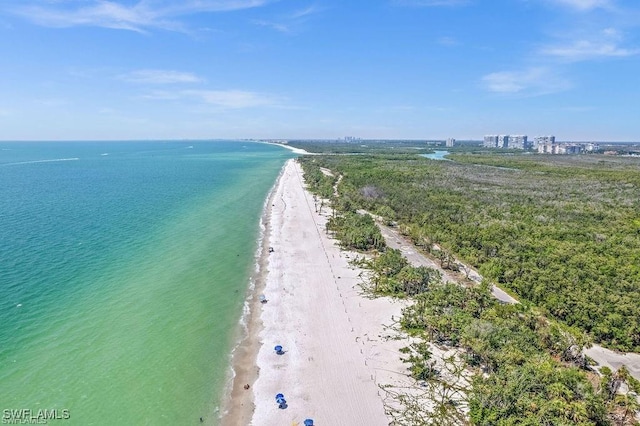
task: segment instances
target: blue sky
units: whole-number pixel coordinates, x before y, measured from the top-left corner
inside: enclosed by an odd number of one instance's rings
[[[0,140],[22,140],[234,138],[336,138],[341,137],[435,139],[481,139],[484,134],[554,134],[560,140],[640,140],[640,7],[638,0],[370,0],[364,1],[306,0],[3,0],[0,5]]]

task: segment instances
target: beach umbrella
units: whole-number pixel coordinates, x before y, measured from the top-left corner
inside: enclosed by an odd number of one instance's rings
[[[278,355],[280,355],[284,354],[283,347],[280,345],[276,345],[274,349]]]
[[[281,393],[276,395],[276,401],[278,405],[278,408],[282,409],[286,409],[287,408],[287,404],[283,394],[282,395]]]
[[[314,425],[314,421],[311,419],[305,419],[304,421],[304,425],[307,426],[312,426]]]

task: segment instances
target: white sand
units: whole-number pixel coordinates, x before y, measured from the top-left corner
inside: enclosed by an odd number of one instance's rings
[[[598,363],[598,367],[606,366],[616,372],[622,365],[626,366],[631,376],[640,381],[640,353],[619,353],[596,344],[591,347],[584,350],[584,353]]]
[[[387,425],[390,420],[385,413],[383,401],[385,393],[377,384],[408,386],[413,382],[406,376],[406,365],[400,361],[399,347],[406,346],[407,341],[387,340],[386,336],[396,334],[385,327],[400,317],[401,304],[386,298],[372,300],[359,295],[360,271],[348,265],[350,255],[342,250],[325,234],[326,208],[322,215],[316,213],[312,196],[304,190],[301,167],[292,160],[287,163],[276,190],[271,211],[269,243],[275,250],[270,254],[264,294],[269,301],[262,305],[261,319],[263,324],[259,337],[262,344],[257,357],[259,376],[252,388],[255,407],[252,425],[302,425],[306,418],[314,419],[316,425]],[[279,409],[274,396],[283,392],[289,408]],[[275,345],[282,345],[287,353],[278,356],[273,349]]]
[[[287,149],[297,154],[308,155],[319,155],[316,153],[312,153],[305,150],[301,148],[297,148],[284,143],[265,142],[263,142],[267,144],[279,146]]]

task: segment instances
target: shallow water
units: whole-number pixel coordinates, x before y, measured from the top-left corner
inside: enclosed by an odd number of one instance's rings
[[[63,424],[198,424],[200,417],[214,423],[215,411],[226,382],[231,348],[253,265],[261,211],[268,192],[290,152],[282,148],[247,142],[151,142],[74,143],[0,143],[0,379],[0,409],[69,410],[70,419]]]

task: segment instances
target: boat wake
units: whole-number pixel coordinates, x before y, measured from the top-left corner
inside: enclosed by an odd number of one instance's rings
[[[72,161],[76,161],[80,159],[75,157],[73,158],[66,158],[54,159],[36,160],[19,162],[7,163],[1,165],[3,166],[22,165],[27,164],[48,163],[53,162]]]

